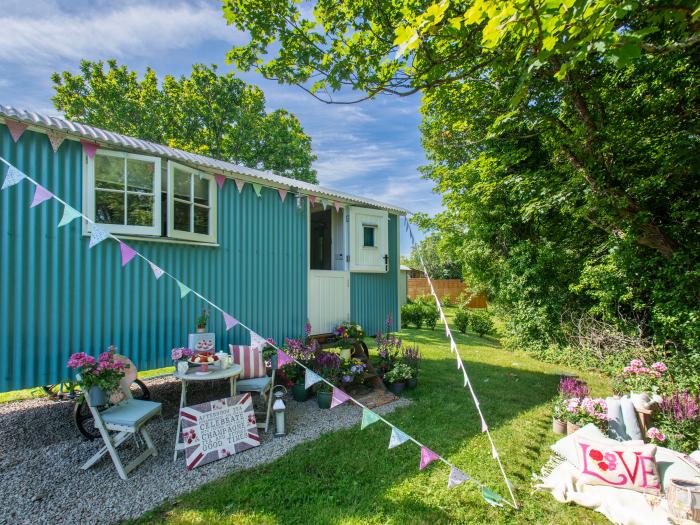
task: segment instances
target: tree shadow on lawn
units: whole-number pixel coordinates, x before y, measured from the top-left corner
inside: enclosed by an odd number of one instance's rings
[[[234,473],[180,498],[176,506],[166,505],[145,515],[142,522],[203,523],[443,523],[522,522],[523,515],[507,508],[495,509],[487,505],[470,483],[447,492],[448,468],[436,462],[421,473],[418,469],[420,451],[413,443],[407,443],[391,450],[387,449],[390,429],[380,421],[361,432],[358,426],[326,435],[314,441],[303,443],[272,463],[253,469]],[[389,415],[387,419],[505,497],[507,493],[496,462],[492,458],[475,407],[451,356],[445,358],[425,359],[418,389],[408,394],[414,403]],[[547,458],[545,440],[550,417],[543,406],[555,395],[559,378],[557,374],[516,369],[473,361],[465,361],[468,371],[509,476],[515,485],[518,498],[529,497],[531,473]],[[535,508],[533,520],[547,522],[551,516],[550,508],[541,517]],[[542,504],[552,505],[547,499]]]

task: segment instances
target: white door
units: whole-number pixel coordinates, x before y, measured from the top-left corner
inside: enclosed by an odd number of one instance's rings
[[[355,272],[386,273],[388,265],[388,214],[386,210],[381,210],[357,207],[350,207],[349,214],[349,241],[350,271]]]
[[[309,292],[308,297],[309,319],[313,334],[331,333],[340,323],[350,320],[350,277],[348,272],[324,270],[310,270],[308,284]]]

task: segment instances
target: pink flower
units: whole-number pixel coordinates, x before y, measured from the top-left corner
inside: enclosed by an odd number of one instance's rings
[[[69,359],[67,365],[68,368],[80,368],[91,365],[95,364],[95,360],[94,357],[88,355],[83,352],[79,352],[73,354]]]
[[[662,373],[666,372],[668,368],[667,367],[663,362],[656,362],[651,365],[651,368],[657,371],[658,372]]]
[[[630,362],[630,366],[634,368],[638,368],[643,366],[644,364],[642,360],[638,359],[632,359]]]
[[[101,353],[98,358],[98,362],[105,362],[110,360],[111,355],[109,351],[108,351]]]
[[[655,427],[652,427],[647,430],[647,435],[650,439],[655,440],[660,442],[664,442],[666,438],[664,434]]]

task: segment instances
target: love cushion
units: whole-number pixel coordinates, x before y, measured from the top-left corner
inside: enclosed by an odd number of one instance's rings
[[[579,468],[582,474],[581,481],[586,484],[593,485],[604,485],[613,487],[629,489],[644,493],[659,494],[661,490],[661,484],[655,458],[657,446],[653,445],[625,445],[621,443],[616,445],[606,444],[583,438],[575,438],[578,456]]]

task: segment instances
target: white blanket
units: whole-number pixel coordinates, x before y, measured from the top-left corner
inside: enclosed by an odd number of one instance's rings
[[[546,490],[551,492],[555,499],[563,503],[572,502],[597,511],[603,514],[613,523],[623,525],[664,525],[672,523],[669,517],[666,500],[660,497],[625,489],[595,485],[586,485],[579,482],[580,470],[566,461],[562,461],[549,475],[542,479],[542,483],[535,485],[535,489]]]

